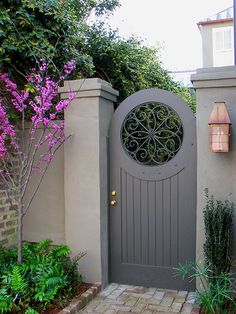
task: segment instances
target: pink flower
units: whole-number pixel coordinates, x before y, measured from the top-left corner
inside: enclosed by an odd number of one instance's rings
[[[76,67],[76,61],[74,60],[70,60],[64,67],[64,71],[66,75],[72,74],[71,73]]]
[[[0,98],[0,158],[4,158],[7,152],[8,146],[9,145],[14,148],[17,149],[18,149],[18,147],[16,143],[16,136],[15,131],[13,126],[10,122],[7,116],[7,114],[4,106]],[[10,138],[10,142],[8,141]]]
[[[0,79],[4,82],[5,82],[7,89],[7,91],[12,91],[17,89],[17,85],[10,80],[8,74],[6,73],[0,73]]]
[[[57,117],[56,116],[55,114],[51,114],[49,115],[51,120],[53,120]]]
[[[47,73],[48,66],[44,60],[40,60],[38,63],[38,70],[33,68],[27,79],[32,87],[31,92],[26,89],[18,90],[16,85],[9,77],[7,73],[0,73],[0,81],[3,82],[4,89],[10,94],[12,106],[21,114],[23,119],[25,117],[24,113],[27,108],[31,108],[31,127],[28,136],[28,140],[37,151],[38,148],[47,150],[40,156],[39,164],[32,166],[34,170],[44,171],[45,165],[51,161],[58,146],[66,140],[66,137],[64,131],[64,122],[62,121],[55,123],[55,120],[58,114],[62,113],[76,96],[74,93],[69,92],[69,99],[63,100],[58,100],[58,90],[60,82],[75,69],[76,65],[75,59],[70,61],[64,66],[64,73],[60,78],[58,82],[54,81]],[[6,109],[1,98],[0,101],[0,158],[6,158],[9,149],[13,150],[19,154],[24,156],[24,153],[17,144],[17,137],[14,126],[13,126],[8,118]],[[37,136],[42,131],[42,137]]]

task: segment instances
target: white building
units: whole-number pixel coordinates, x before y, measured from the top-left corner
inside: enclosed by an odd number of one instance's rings
[[[202,37],[202,46],[203,64],[203,68],[208,67],[229,66],[234,64],[234,48],[233,13],[233,6],[210,17],[205,20],[200,21],[198,24]]]

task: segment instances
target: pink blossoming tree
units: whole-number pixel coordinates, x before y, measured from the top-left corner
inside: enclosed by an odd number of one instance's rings
[[[75,63],[73,60],[64,65],[64,74],[60,77],[59,81],[55,81],[47,75],[47,64],[41,60],[38,64],[38,69],[33,69],[29,76],[27,77],[28,83],[24,89],[19,90],[14,82],[9,77],[7,73],[0,73],[0,83],[2,87],[0,98],[0,176],[2,183],[8,194],[9,199],[18,203],[17,215],[18,219],[18,263],[22,262],[22,244],[23,222],[24,217],[29,209],[36,194],[42,182],[46,172],[57,151],[69,137],[64,134],[64,120],[56,120],[68,106],[75,97],[73,93],[69,93],[69,99],[61,101],[58,97],[58,89],[67,76],[75,69]],[[25,197],[33,173],[37,173],[38,178],[38,182],[33,192],[27,201]],[[18,123],[13,124],[8,117],[8,113],[9,107],[13,107],[17,112],[20,117]],[[10,102],[6,101],[6,94],[10,95]],[[31,117],[29,123],[26,118],[26,113]]]

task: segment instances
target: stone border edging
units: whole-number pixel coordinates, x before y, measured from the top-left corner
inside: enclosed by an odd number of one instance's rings
[[[77,300],[72,302],[66,307],[57,314],[75,314],[80,310],[84,308],[92,299],[94,299],[101,290],[101,283],[94,283],[88,290],[80,295]]]

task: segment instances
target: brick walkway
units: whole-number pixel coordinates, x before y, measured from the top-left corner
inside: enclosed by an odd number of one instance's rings
[[[193,292],[170,290],[151,288],[138,287],[112,284],[105,289],[92,301],[82,310],[77,313],[88,313],[95,314],[99,313],[110,314],[126,314],[127,312],[149,314],[166,314],[170,313],[193,314],[199,313],[199,310],[194,305],[196,294]]]

